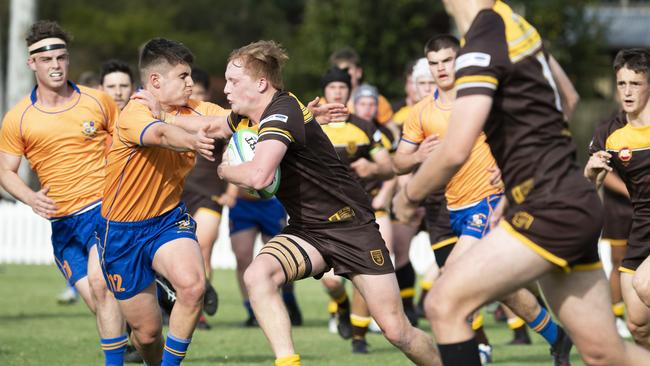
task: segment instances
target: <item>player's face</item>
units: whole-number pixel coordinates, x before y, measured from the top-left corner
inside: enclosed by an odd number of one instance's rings
[[[414,84],[412,81],[412,75],[408,75],[406,78],[405,83],[405,91],[407,98],[413,100],[417,100],[417,98],[416,89]]]
[[[650,94],[650,88],[648,82],[648,76],[646,73],[636,72],[625,67],[623,67],[616,73],[617,90],[619,99],[623,110],[627,113],[636,114],[641,112],[647,105]]]
[[[415,84],[416,94],[416,100],[418,101],[429,95],[432,95],[436,85],[436,83],[433,77],[418,77]]]
[[[196,83],[198,84],[194,84],[192,91],[191,99],[193,99],[199,101],[205,101],[208,99],[207,95],[207,91],[203,85]]]
[[[324,94],[325,100],[329,103],[337,103],[346,104],[349,97],[350,90],[347,84],[343,82],[338,81],[334,81],[327,84],[324,90]]]
[[[354,107],[354,114],[364,119],[369,120],[373,120],[377,113],[378,107],[377,100],[372,97],[361,97],[356,100]]]
[[[62,87],[66,85],[68,72],[69,60],[67,49],[60,49],[42,52],[31,55],[28,61],[29,66],[35,73],[35,75],[38,85],[54,90]]]
[[[170,66],[166,72],[161,73],[160,82],[160,103],[173,106],[182,106],[186,105],[192,92],[193,86],[193,81],[191,77],[191,68],[188,64],[180,63],[174,66]]]
[[[224,88],[224,92],[231,107],[232,111],[238,114],[245,115],[252,111],[259,97],[259,93],[258,89],[260,80],[253,79],[246,70],[242,60],[231,60],[228,65],[225,73],[226,83]]]
[[[434,78],[435,83],[443,90],[448,90],[453,88],[455,80],[454,66],[456,53],[452,48],[446,48],[438,51],[432,51],[427,54],[427,58],[431,72]]]
[[[113,72],[105,75],[101,87],[101,89],[107,93],[116,103],[121,110],[128,102],[133,90],[133,85],[129,76],[129,75],[123,72]]]

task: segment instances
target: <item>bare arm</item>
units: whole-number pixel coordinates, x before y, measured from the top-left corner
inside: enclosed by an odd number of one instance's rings
[[[616,174],[607,174],[605,177],[603,182],[605,187],[612,191],[629,198],[629,193],[625,184],[620,177]]]
[[[393,161],[395,173],[399,175],[407,174],[411,172],[427,158],[427,157],[440,142],[438,135],[430,135],[423,140],[419,145],[415,145],[404,140],[400,141],[396,152],[393,157]]]
[[[258,143],[255,148],[255,155],[253,160],[234,166],[230,165],[226,162],[222,163],[218,169],[219,176],[229,182],[245,188],[249,188],[257,190],[263,189],[272,183],[276,170],[283,158],[288,148],[284,143],[276,140],[267,140]]]
[[[580,98],[580,97],[571,81],[561,66],[553,56],[549,54],[549,66],[554,79],[558,87],[561,99],[565,120],[570,121],[574,113]]]
[[[17,174],[21,160],[21,156],[12,155],[4,152],[0,152],[0,185],[15,198],[31,207],[35,213],[47,219],[56,213],[57,209],[55,202],[46,195],[49,191],[49,187],[44,187],[37,192],[32,191]]]
[[[371,156],[372,162],[364,158],[361,158],[351,163],[351,167],[360,178],[375,178],[381,180],[388,180],[394,176],[390,156],[387,150],[381,149]]]
[[[154,123],[145,130],[142,137],[141,143],[146,146],[156,146],[178,151],[195,151],[203,156],[210,161],[214,161],[213,153],[214,145],[214,139],[210,138],[206,136],[207,126],[193,134],[189,133],[183,129],[166,123]]]

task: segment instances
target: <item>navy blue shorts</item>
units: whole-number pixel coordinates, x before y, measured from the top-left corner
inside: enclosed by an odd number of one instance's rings
[[[264,235],[272,237],[280,233],[286,224],[286,213],[283,207],[277,198],[265,200],[250,200],[238,198],[235,206],[229,211],[230,231],[230,236],[238,232],[252,228],[256,228]]]
[[[457,236],[468,235],[480,239],[488,233],[490,229],[489,224],[489,220],[494,210],[502,197],[502,194],[495,194],[487,197],[470,207],[456,210],[449,209],[452,230]]]
[[[97,231],[101,217],[101,202],[96,202],[74,213],[64,217],[56,218],[51,220],[53,252],[57,266],[71,285],[73,285],[79,280],[87,276],[88,254],[93,245],[98,245],[98,240]]]
[[[189,238],[196,241],[196,223],[182,203],[174,209],[160,216],[141,221],[127,222],[107,221],[102,216],[99,231],[101,241],[99,247],[100,261],[105,279],[109,288],[118,300],[125,300],[131,298],[145,289],[155,280],[155,273],[152,267],[154,257],[158,249],[168,242],[181,238]]]

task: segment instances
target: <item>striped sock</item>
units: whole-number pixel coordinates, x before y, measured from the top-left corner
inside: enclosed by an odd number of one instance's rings
[[[171,333],[168,333],[166,341],[163,352],[162,362],[161,366],[175,366],[180,365],[183,359],[185,358],[187,350],[192,339],[182,339],[174,337]]]
[[[351,314],[350,319],[352,326],[353,339],[364,339],[372,319],[371,317],[367,317],[361,316],[355,314]]]
[[[552,319],[550,315],[545,308],[541,308],[540,312],[533,322],[528,323],[529,327],[539,334],[543,336],[550,345],[554,345],[557,339],[558,333],[558,328],[556,323]]]
[[[275,365],[278,366],[300,366],[300,356],[297,354],[293,354],[291,355],[277,358],[275,361]]]
[[[127,333],[121,336],[116,338],[100,338],[101,347],[104,353],[105,359],[105,366],[124,366],[124,355],[125,349],[128,343],[128,338]]]
[[[624,316],[625,312],[625,306],[623,302],[618,302],[620,303],[613,304],[612,307],[613,312],[615,316],[621,318]]]

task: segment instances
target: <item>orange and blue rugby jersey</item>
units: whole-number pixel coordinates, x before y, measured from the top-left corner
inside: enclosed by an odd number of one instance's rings
[[[111,221],[140,221],[159,216],[171,210],[179,204],[185,178],[195,163],[195,152],[179,152],[164,148],[143,145],[142,138],[147,128],[156,123],[165,123],[155,119],[148,108],[138,102],[130,102],[122,111],[116,125],[111,149],[108,156],[104,200],[102,207],[102,216]],[[186,107],[178,107],[174,113],[178,115],[211,115],[227,115],[227,111],[215,104],[190,100]]]
[[[6,114],[0,133],[0,151],[17,156],[25,156],[36,173],[42,186],[51,187],[48,196],[55,201],[58,210],[53,217],[60,217],[72,214],[88,205],[101,199],[104,185],[106,141],[110,136],[119,111],[118,107],[108,95],[100,91],[82,86],[78,86],[70,82],[74,92],[74,97],[68,104],[51,108],[44,107],[37,101],[37,87]]]
[[[487,143],[485,136],[482,132],[473,147],[469,158],[447,185],[445,193],[449,209],[456,209],[476,203],[493,194],[500,193],[500,189],[490,185],[490,178],[491,174],[487,169],[497,166]],[[448,129],[452,106],[442,105],[438,96],[438,89],[434,94],[426,97],[412,107],[411,113],[404,126],[402,140],[412,144],[420,144],[428,136],[438,134],[440,139],[443,139]]]

